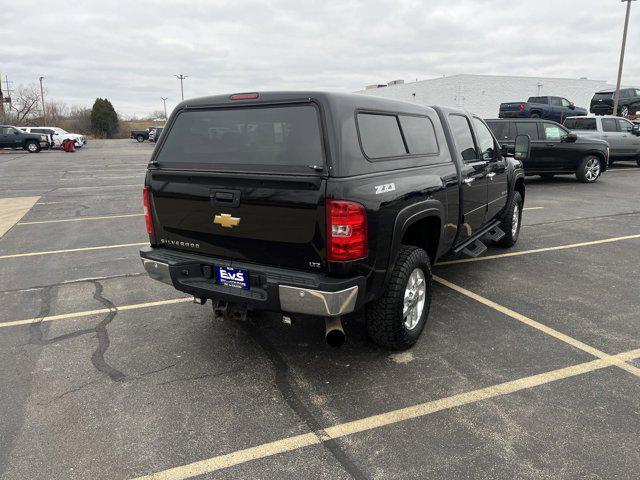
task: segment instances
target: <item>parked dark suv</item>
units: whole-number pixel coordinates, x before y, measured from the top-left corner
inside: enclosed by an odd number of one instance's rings
[[[538,119],[492,119],[486,121],[501,144],[509,146],[513,146],[516,135],[524,134],[529,136],[531,140],[531,153],[529,159],[524,162],[524,168],[527,175],[540,175],[547,178],[552,177],[556,174],[575,174],[578,180],[585,183],[591,183],[597,180],[601,173],[607,169],[609,158],[609,148],[607,142],[601,140],[586,138],[580,138],[556,122]]]
[[[416,342],[427,321],[431,297],[431,265],[447,253],[481,254],[487,248],[480,239],[487,238],[504,247],[513,247],[519,234],[525,194],[524,175],[520,160],[529,154],[529,138],[520,135],[515,141],[516,158],[508,157],[482,119],[461,110],[426,106],[363,95],[316,92],[269,92],[213,96],[185,101],[176,107],[153,153],[146,176],[143,199],[150,245],[139,252],[149,275],[195,297],[201,304],[213,298],[216,315],[244,318],[248,309],[267,310],[326,317],[328,343],[336,345],[343,336],[340,317],[361,308],[365,310],[367,332],[374,341],[389,348],[406,349]]]
[[[640,110],[640,88],[624,88],[620,90],[620,95],[617,115],[624,117],[634,114]],[[597,115],[613,115],[613,109],[615,89],[598,91],[591,100],[590,108],[590,112]]]

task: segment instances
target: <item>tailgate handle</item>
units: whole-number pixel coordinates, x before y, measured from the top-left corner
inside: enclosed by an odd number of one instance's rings
[[[212,190],[210,193],[210,199],[212,204],[217,205],[222,205],[228,207],[238,207],[240,203],[240,190]]]

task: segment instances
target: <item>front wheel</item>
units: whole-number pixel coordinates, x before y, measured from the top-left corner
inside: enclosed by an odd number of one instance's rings
[[[496,242],[498,246],[506,248],[512,247],[517,242],[521,225],[522,211],[523,202],[521,194],[517,191],[515,191],[510,204],[506,211],[503,219],[499,227],[505,232],[505,236],[503,238]]]
[[[629,114],[629,107],[625,105],[620,108],[620,116],[625,117],[627,117]]]
[[[40,151],[41,149],[40,145],[36,142],[35,141],[31,141],[26,144],[26,150],[30,153],[36,153]]]
[[[142,135],[138,135],[136,138],[136,140],[140,143],[144,142],[144,136]]]
[[[400,249],[397,261],[385,292],[383,296],[367,305],[366,312],[366,326],[369,336],[375,343],[388,348],[399,350],[406,350],[415,344],[426,324],[429,312],[431,300],[431,274],[429,257],[423,249],[403,244]]]
[[[530,117],[531,118],[540,118],[540,114],[538,113],[532,113]]]
[[[593,156],[586,156],[583,160],[578,168],[576,172],[576,176],[579,181],[583,183],[592,183],[596,181],[599,177],[601,173],[601,165],[600,161],[597,157]]]

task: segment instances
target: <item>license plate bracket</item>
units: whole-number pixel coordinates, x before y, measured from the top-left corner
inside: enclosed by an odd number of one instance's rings
[[[216,280],[218,284],[235,288],[248,290],[250,285],[249,280],[249,271],[230,267],[216,266]]]

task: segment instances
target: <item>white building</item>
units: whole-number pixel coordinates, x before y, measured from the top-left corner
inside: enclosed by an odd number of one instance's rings
[[[401,80],[395,80],[386,85],[371,85],[359,93],[413,102],[425,105],[433,105],[457,107],[466,109],[485,118],[497,118],[500,103],[505,102],[525,101],[529,96],[558,96],[566,98],[578,106],[589,110],[590,100],[596,91],[616,87],[604,81],[580,79],[508,76],[478,75],[462,74],[407,83]]]

